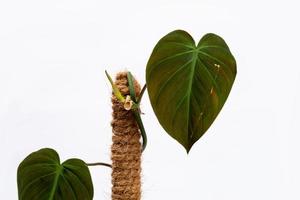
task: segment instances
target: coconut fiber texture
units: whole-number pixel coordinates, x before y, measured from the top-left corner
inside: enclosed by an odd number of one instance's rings
[[[111,147],[112,171],[112,200],[141,200],[141,157],[142,149],[141,145],[140,140],[141,135],[133,114],[132,111],[128,111],[123,108],[123,103],[119,102],[117,98],[113,94],[111,100],[112,101],[113,119],[111,123],[113,135],[112,138],[113,143]],[[129,95],[129,91],[127,77],[127,72],[122,72],[117,74],[115,84],[121,92],[123,96]],[[134,85],[137,97],[140,93],[140,86],[135,79],[134,81]]]

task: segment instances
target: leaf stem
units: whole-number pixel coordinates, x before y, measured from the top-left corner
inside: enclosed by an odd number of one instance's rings
[[[99,162],[95,162],[97,163],[86,163],[87,166],[104,166],[112,168],[112,165],[107,163]]]
[[[140,114],[141,113],[137,110],[133,110],[134,115],[140,130],[142,136],[143,142],[142,147],[142,151],[144,151],[147,145],[147,135],[143,124]]]
[[[137,99],[137,104],[139,105],[142,99],[144,93],[147,87],[146,88],[146,84],[145,83],[138,98]]]

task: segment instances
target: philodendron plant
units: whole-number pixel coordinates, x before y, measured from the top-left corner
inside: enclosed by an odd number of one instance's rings
[[[194,144],[209,128],[222,108],[229,94],[236,75],[236,62],[227,45],[221,37],[211,33],[204,35],[197,45],[192,37],[186,32],[182,30],[176,30],[163,37],[156,45],[148,61],[146,69],[146,83],[142,89],[130,72],[122,72],[117,75],[115,81],[105,72],[112,86],[112,107],[113,111],[112,130],[112,140],[111,155],[112,163],[87,163],[79,159],[72,158],[61,163],[56,150],[45,148],[32,153],[23,160],[19,166],[17,173],[18,195],[20,200],[93,200],[93,186],[91,176],[88,167],[98,165],[112,167],[112,200],[137,200],[141,199],[141,183],[140,179],[141,167],[141,155],[147,144],[147,139],[141,116],[140,103],[145,90],[147,89],[152,107],[159,122],[165,131],[176,140],[189,152]]]

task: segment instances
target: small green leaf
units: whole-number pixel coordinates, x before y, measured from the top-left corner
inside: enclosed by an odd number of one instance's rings
[[[196,46],[194,39],[186,32],[179,29],[168,34],[160,40],[154,49],[147,64],[146,77],[147,87],[151,104],[160,123],[165,130],[170,135],[185,147],[188,152],[196,141],[203,135],[213,122],[227,99],[236,75],[236,63],[234,58],[224,40],[220,37],[211,33],[205,35]]]
[[[118,88],[113,82],[112,78],[111,77],[105,69],[105,73],[112,87],[113,91],[114,94],[119,101],[124,103],[125,101],[125,99],[121,93]]]
[[[70,159],[60,164],[60,160],[56,150],[45,148],[32,153],[23,160],[18,167],[17,178],[19,200],[85,200],[93,200],[93,186],[89,169],[83,161],[79,159]]]

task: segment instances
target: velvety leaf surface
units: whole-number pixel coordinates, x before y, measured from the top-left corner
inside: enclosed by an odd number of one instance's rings
[[[170,135],[180,143],[189,151],[192,146],[207,130],[211,125],[220,111],[228,96],[236,75],[236,62],[227,45],[221,37],[211,33],[205,35],[196,46],[194,39],[186,32],[179,29],[168,34],[160,40],[154,49],[147,64],[146,77],[147,87],[151,104],[160,123],[165,130]]]
[[[32,153],[23,160],[18,167],[17,178],[19,200],[89,200],[93,199],[93,187],[89,169],[83,161],[79,159],[70,159],[60,164],[60,160],[56,150],[45,148]]]

